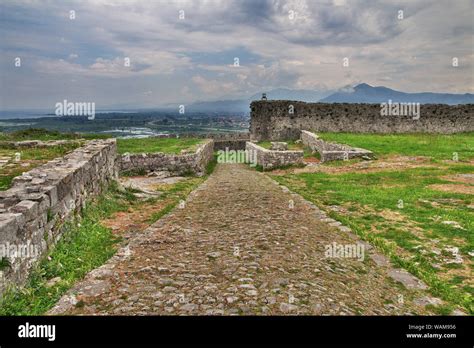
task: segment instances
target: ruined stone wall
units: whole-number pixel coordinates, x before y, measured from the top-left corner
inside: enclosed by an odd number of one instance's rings
[[[246,142],[250,140],[250,133],[241,133],[209,134],[208,137],[214,140],[214,151],[223,150],[227,148],[230,150],[245,150],[246,146]]]
[[[200,176],[204,175],[208,163],[212,160],[214,148],[214,140],[207,140],[206,142],[200,145],[195,152],[180,154],[150,153],[122,155],[119,159],[120,172],[138,172],[143,170],[148,172],[157,171],[169,171],[179,175],[180,174],[193,173]]]
[[[179,137],[184,138],[199,138],[214,139],[214,151],[223,150],[227,148],[230,150],[245,150],[245,143],[250,140],[250,133],[246,132],[237,132],[235,133],[194,133],[172,134],[166,134],[155,136],[161,138],[175,138]]]
[[[303,164],[303,151],[275,151],[266,149],[258,145],[251,142],[246,142],[246,149],[249,153],[252,152],[256,153],[257,165],[261,165],[264,170],[268,170],[274,168],[289,165],[294,165]]]
[[[214,150],[216,151],[221,150],[225,151],[227,149],[226,148],[230,150],[245,150],[246,146],[246,142],[250,140],[248,139],[244,140],[232,140],[224,141],[214,140]]]
[[[370,158],[374,155],[372,152],[361,148],[357,148],[341,144],[330,142],[325,141],[319,138],[316,134],[303,130],[301,133],[301,140],[303,145],[309,147],[311,150],[316,151],[320,154],[321,158],[321,162],[325,162],[333,160],[346,160],[357,157]]]
[[[117,178],[116,154],[116,143],[115,139],[91,141],[63,157],[56,159],[14,178],[11,188],[5,191],[0,191],[0,250],[7,259],[10,265],[0,270],[0,295],[8,284],[22,285],[26,280],[32,267],[45,255],[50,246],[55,244],[61,235],[63,223],[69,220],[84,207],[87,198],[92,195],[97,195],[107,186],[109,182]],[[24,253],[19,255],[12,252],[18,252]]]
[[[35,140],[13,141],[0,141],[0,146],[3,148],[21,149],[24,148],[43,148],[59,146],[64,145],[71,143],[75,143],[79,144],[81,142],[86,140],[82,139],[76,139],[74,140],[53,140],[47,141]]]
[[[381,116],[381,109],[380,104],[317,103],[308,103],[296,101],[253,101],[251,105],[250,135],[252,141],[271,140],[282,140],[299,139],[301,130],[307,130],[315,132],[343,132],[366,133],[412,133],[416,132],[429,133],[453,133],[474,131],[474,104],[458,105],[432,104],[425,104],[420,106],[420,116],[418,120],[410,116]],[[294,113],[289,113],[292,108]]]

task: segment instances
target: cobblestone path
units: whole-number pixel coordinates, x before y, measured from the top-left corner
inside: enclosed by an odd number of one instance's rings
[[[325,246],[332,243],[351,244],[360,242],[357,238],[298,196],[285,190],[265,175],[245,166],[224,164],[218,166],[209,179],[190,195],[184,208],[177,208],[132,240],[104,265],[93,271],[57,303],[49,314],[148,315],[175,315],[179,314],[202,315],[237,314],[254,315],[308,314],[323,315],[379,314],[386,315],[393,314],[426,313],[425,308],[416,304],[411,300],[426,295],[422,289],[407,289],[387,276],[393,269],[383,265],[384,260],[366,245],[364,262],[354,258],[325,258]]]

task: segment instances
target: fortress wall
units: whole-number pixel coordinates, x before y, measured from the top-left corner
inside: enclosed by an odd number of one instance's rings
[[[61,237],[63,224],[68,221],[85,206],[87,198],[92,195],[97,195],[107,186],[109,182],[117,178],[116,153],[116,143],[115,139],[91,141],[63,157],[50,161],[15,178],[11,188],[5,191],[0,191],[0,258],[5,256],[10,266],[0,268],[0,295],[9,284],[23,285],[27,278],[31,269]]]
[[[445,134],[474,131],[474,104],[457,105],[433,104],[421,104],[419,119],[415,119],[411,116],[382,116],[380,104],[315,103],[309,103],[294,101],[261,101],[252,101],[251,106],[250,137],[252,141],[272,140],[276,141],[281,140],[299,139],[301,130],[306,130],[314,132],[339,132],[372,133],[441,133]],[[290,113],[291,108],[294,112]]]

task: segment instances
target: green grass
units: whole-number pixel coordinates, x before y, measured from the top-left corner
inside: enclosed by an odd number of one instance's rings
[[[161,152],[169,154],[179,154],[183,150],[194,151],[198,145],[202,143],[205,139],[191,138],[138,138],[140,139],[133,138],[128,139],[117,139],[118,150],[120,154],[129,153],[150,153]]]
[[[185,199],[189,194],[193,190],[206,180],[208,176],[212,174],[217,164],[217,154],[214,154],[213,159],[208,164],[206,168],[206,175],[203,177],[188,177],[184,180],[173,184],[164,184],[157,187],[157,190],[161,192],[159,199],[167,202],[166,206],[161,210],[152,214],[148,220],[150,224],[155,222],[167,214],[177,206],[180,201]]]
[[[21,154],[21,161],[17,163],[12,160],[7,165],[0,168],[0,190],[7,190],[11,185],[13,178],[42,164],[55,158],[64,156],[67,153],[82,145],[79,139],[101,139],[111,137],[107,135],[95,134],[63,133],[56,131],[52,131],[40,128],[29,128],[22,130],[16,131],[9,133],[0,133],[0,157],[7,157],[14,158],[17,152]],[[36,148],[26,148],[16,149],[11,147],[6,143],[16,141],[24,141],[27,140],[39,140],[43,141],[58,140],[71,140],[71,142],[66,144],[52,147]],[[29,162],[30,166],[23,166],[26,160]]]
[[[373,150],[384,156],[396,155],[419,156],[428,156],[436,166],[381,171],[364,173],[355,171],[330,174],[323,172],[292,174],[287,174],[273,178],[328,211],[329,215],[350,227],[364,239],[369,241],[390,257],[395,264],[408,270],[426,282],[434,294],[448,301],[448,308],[458,305],[473,314],[473,287],[459,280],[473,280],[465,274],[472,274],[472,258],[467,253],[474,251],[474,210],[468,206],[473,205],[474,195],[440,191],[430,188],[435,184],[453,184],[442,177],[450,175],[474,173],[474,166],[464,162],[474,157],[472,150],[473,142],[473,134],[446,135],[377,135],[355,134],[321,134],[325,139]],[[448,246],[458,247],[465,264],[444,264],[439,256],[432,251],[436,248],[441,251]],[[342,206],[350,212],[346,214],[329,210],[332,205]],[[448,162],[438,161],[445,159],[450,160],[454,151],[459,153],[460,162]],[[463,229],[441,223],[444,221],[455,221],[461,225]],[[351,161],[338,163],[338,167],[351,165]],[[401,199],[403,206],[398,205]]]
[[[110,138],[110,135],[100,134],[90,134],[68,133],[62,133],[58,131],[53,131],[40,128],[29,128],[27,129],[21,130],[8,133],[0,133],[0,141],[12,141],[35,140],[47,141],[50,140],[62,140],[87,139],[101,139]]]
[[[174,207],[211,174],[215,167],[216,161],[215,159],[207,166],[207,175],[203,177],[190,177],[174,184],[163,184],[158,190],[164,193],[158,197],[144,201],[138,200],[133,193],[137,190],[129,189],[122,190],[118,188],[116,183],[112,184],[107,191],[88,204],[86,208],[82,213],[82,217],[65,225],[65,229],[62,237],[51,252],[39,264],[31,273],[27,285],[20,290],[12,289],[6,293],[0,303],[0,315],[42,315],[46,312],[78,281],[84,278],[87,273],[105,263],[116,251],[120,241],[109,228],[104,227],[101,223],[102,219],[110,218],[116,212],[134,209],[144,209],[145,205],[151,205],[165,202],[164,208],[152,214],[147,222],[151,224],[170,212]],[[47,287],[47,281],[60,276],[60,281],[53,286]],[[1,259],[0,268],[10,267],[7,259]]]
[[[9,267],[10,267],[10,262],[7,257],[4,257],[0,258],[0,271],[5,270]]]
[[[163,209],[151,215],[148,221],[151,224],[160,219],[171,211],[182,200],[186,199],[186,196],[199,185],[204,182],[207,177],[208,176],[199,178],[195,177],[190,177],[171,185],[167,184],[161,185],[157,188],[161,193],[159,200],[165,200],[167,203]],[[213,172],[210,170],[209,174]]]
[[[110,216],[115,212],[125,210],[134,203],[135,197],[126,191],[121,191],[113,184],[109,190],[87,206],[83,213],[82,218],[69,223],[65,225],[63,236],[46,258],[32,271],[27,285],[21,290],[10,289],[4,296],[0,303],[0,315],[41,315],[51,308],[68,289],[77,281],[83,278],[88,272],[101,265],[114,254],[120,240],[113,234],[111,230],[101,225],[100,220]],[[47,281],[56,277],[60,277],[61,281],[50,287],[46,285]]]
[[[287,140],[289,141],[283,141],[286,142],[288,145],[288,149],[289,151],[293,150],[295,151],[299,150],[303,150],[303,148],[301,144],[299,143],[295,143],[295,141],[291,140]],[[256,144],[266,149],[270,149],[271,147],[271,141],[261,141]]]
[[[10,157],[11,159],[7,164],[0,168],[0,190],[5,190],[9,188],[14,177],[15,177],[38,166],[43,164],[52,159],[63,156],[81,145],[81,143],[75,141],[67,144],[44,148],[36,148],[14,149],[7,148],[0,145],[0,157]],[[14,160],[16,153],[20,153],[20,161],[16,162]],[[22,166],[26,163],[30,164],[27,166]]]
[[[474,133],[465,133],[450,135],[426,134],[374,134],[352,133],[321,133],[317,132],[318,136],[324,140],[346,144],[356,147],[361,147],[373,151],[377,156],[382,155],[391,155],[396,154],[408,156],[425,156],[430,157],[435,160],[451,160],[454,152],[458,153],[459,159],[461,161],[474,158]]]
[[[218,156],[216,151],[213,155],[213,158],[209,162],[206,167],[206,174],[207,176],[211,174],[212,174],[213,170],[214,171],[217,164],[218,163],[217,160]]]
[[[320,160],[320,155],[317,151],[313,152],[309,147],[304,146],[300,143],[297,143],[293,140],[286,140],[288,141],[283,141],[288,144],[288,150],[291,151],[303,151],[303,157],[306,158],[316,158]],[[270,149],[271,147],[271,141],[261,141],[256,144],[266,149]],[[279,168],[277,169],[281,169],[283,168]]]

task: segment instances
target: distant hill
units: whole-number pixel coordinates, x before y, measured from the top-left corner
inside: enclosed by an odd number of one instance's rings
[[[187,106],[185,110],[192,112],[250,112],[249,105],[251,104],[246,100],[221,100],[217,101],[210,101],[196,102]]]
[[[333,103],[381,103],[390,100],[393,102],[412,102],[424,104],[463,104],[474,103],[474,94],[459,94],[437,93],[424,92],[422,93],[407,93],[394,90],[383,86],[375,87],[362,83],[352,88],[348,87],[321,99],[320,102]]]
[[[363,83],[353,87],[346,87],[336,91],[295,90],[283,88],[276,89],[265,92],[268,100],[295,100],[307,102],[348,103],[381,103],[390,100],[393,102],[415,102],[423,104],[461,104],[474,103],[474,94],[459,94],[437,93],[424,92],[422,93],[407,93],[394,90],[383,86],[375,87]],[[186,110],[194,112],[239,112],[248,113],[250,103],[254,100],[260,100],[263,93],[257,93],[246,99],[209,101],[196,102],[186,107]]]
[[[302,90],[294,90],[288,89],[280,88],[266,92],[266,96],[268,100],[295,100],[307,102],[316,102],[334,93],[334,91],[324,91]],[[261,92],[250,97],[249,100],[250,102],[254,100],[260,100],[262,96]]]
[[[262,93],[257,93],[246,99],[209,101],[197,102],[192,104],[187,107],[187,110],[195,112],[204,112],[209,111],[222,112],[226,111],[243,112],[250,112],[249,105],[254,100],[260,100],[262,96]],[[316,102],[334,92],[334,91],[323,91],[303,90],[294,90],[282,88],[272,90],[265,92],[268,100],[296,100],[308,102]]]

